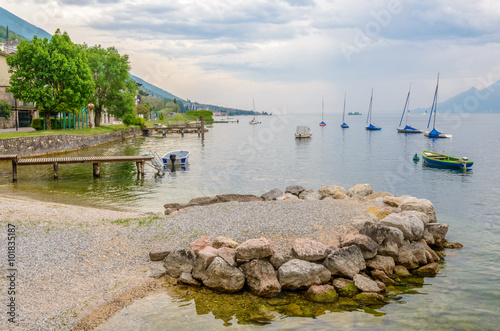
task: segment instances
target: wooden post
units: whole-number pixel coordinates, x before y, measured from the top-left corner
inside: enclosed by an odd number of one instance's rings
[[[145,161],[141,161],[141,175],[145,176],[143,175],[145,175],[144,167]]]
[[[204,124],[204,117],[202,116],[200,116],[201,126],[201,132],[202,142],[204,139],[204,135],[205,131]]]
[[[140,161],[136,161],[136,166],[137,172],[139,175],[140,171]]]
[[[54,179],[58,179],[58,164],[56,161],[53,165],[54,173]]]
[[[93,163],[93,177],[96,178],[100,178],[100,163]]]
[[[16,156],[16,160],[12,160],[12,170],[13,180],[14,182],[17,181],[17,158]]]

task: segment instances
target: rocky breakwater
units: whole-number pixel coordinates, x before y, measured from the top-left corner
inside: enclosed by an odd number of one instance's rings
[[[385,192],[374,193],[369,184],[360,184],[347,191],[339,186],[326,186],[316,192],[299,187],[288,187],[285,193],[277,189],[268,192],[260,197],[232,195],[193,199],[190,203],[199,202],[219,203],[223,200],[234,201],[228,198],[244,197],[243,200],[285,200],[357,199],[364,202],[371,201],[372,205],[364,216],[352,221],[357,230],[341,236],[338,244],[328,245],[310,238],[296,238],[288,253],[280,253],[269,239],[263,238],[250,239],[240,243],[226,237],[203,237],[196,240],[187,247],[150,252],[150,259],[155,262],[148,273],[152,277],[171,276],[179,283],[207,287],[217,291],[233,293],[247,289],[253,294],[263,297],[274,297],[284,290],[303,290],[308,300],[320,302],[334,302],[346,297],[360,303],[382,303],[387,300],[384,294],[388,288],[402,283],[406,277],[434,277],[439,271],[439,262],[441,258],[435,251],[447,246],[456,247],[461,245],[447,243],[445,237],[449,226],[437,222],[434,206],[429,200],[406,196],[397,197]],[[189,206],[168,204],[169,213]]]

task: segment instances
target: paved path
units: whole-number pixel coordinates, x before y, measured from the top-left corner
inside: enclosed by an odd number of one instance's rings
[[[19,128],[18,128],[17,132],[30,132],[37,131],[34,128],[30,127],[21,127]],[[0,129],[0,133],[16,132],[16,128],[10,128],[8,129]]]

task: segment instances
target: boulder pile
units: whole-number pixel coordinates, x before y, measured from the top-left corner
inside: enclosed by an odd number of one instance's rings
[[[150,261],[163,261],[154,265],[148,274],[153,277],[170,276],[176,278],[178,283],[199,286],[203,285],[217,291],[233,293],[247,289],[257,296],[274,297],[284,290],[305,290],[308,299],[320,302],[333,302],[340,296],[349,297],[361,302],[383,302],[386,286],[399,284],[400,277],[415,275],[421,277],[435,276],[438,272],[440,258],[432,248],[444,246],[448,225],[437,222],[434,206],[429,200],[406,196],[396,197],[389,193],[375,193],[369,184],[360,184],[347,191],[340,186],[325,186],[316,193],[299,186],[288,187],[285,193],[277,189],[268,192],[260,197],[243,195],[230,195],[193,199],[191,205],[197,202],[219,203],[223,200],[235,201],[227,198],[243,197],[247,201],[286,199],[364,199],[378,200],[380,207],[370,211],[373,217],[354,220],[359,231],[343,235],[337,245],[329,246],[310,238],[296,238],[289,253],[281,254],[268,239],[262,237],[248,240],[242,243],[223,237],[202,237],[191,243],[188,247],[150,252]],[[168,204],[168,208],[176,210],[187,206],[181,205]]]

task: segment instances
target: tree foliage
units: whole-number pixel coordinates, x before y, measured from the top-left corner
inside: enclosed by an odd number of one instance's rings
[[[130,79],[129,74],[130,67],[128,55],[120,55],[114,46],[106,49],[98,45],[91,47],[84,45],[80,46],[86,51],[90,68],[95,86],[95,93],[90,100],[94,104],[95,120],[96,126],[100,126],[101,115],[104,110],[122,119],[124,115],[129,113],[134,114],[134,99],[137,88],[136,84]]]
[[[57,112],[76,111],[87,104],[94,91],[94,85],[85,53],[73,43],[66,32],[62,33],[58,29],[49,41],[47,38],[40,39],[35,36],[31,43],[25,39],[17,46],[17,54],[9,56],[7,60],[10,75],[10,90],[15,98],[25,102],[34,102],[45,115],[48,130],[50,127],[50,112]]]
[[[165,101],[162,99],[161,99],[154,97],[146,96],[141,98],[141,102],[140,103],[144,105],[148,105],[150,110],[155,111],[165,108]]]
[[[8,119],[9,119],[12,113],[12,105],[8,102],[4,100],[0,100],[0,117],[4,117]]]

